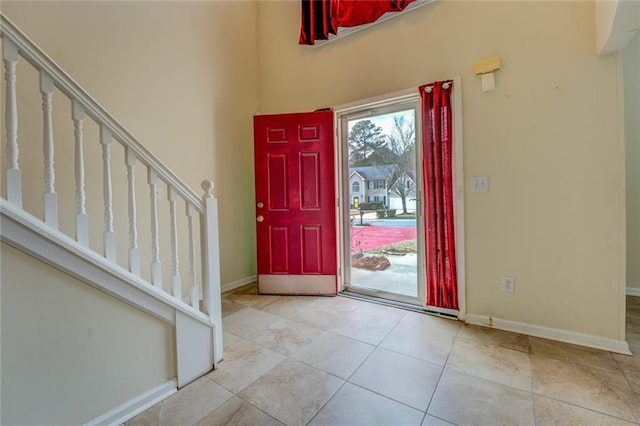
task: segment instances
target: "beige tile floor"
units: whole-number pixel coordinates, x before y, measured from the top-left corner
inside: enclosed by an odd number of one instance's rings
[[[412,425],[621,425],[640,424],[640,357],[627,356],[501,331],[466,325],[454,321],[342,297],[331,298],[256,296],[252,287],[224,296],[225,359],[216,370],[130,421],[129,425]],[[627,297],[627,336],[633,352],[640,354],[640,297]]]

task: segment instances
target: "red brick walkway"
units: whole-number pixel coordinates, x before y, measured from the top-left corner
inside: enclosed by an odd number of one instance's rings
[[[388,245],[407,240],[415,239],[417,235],[417,231],[415,227],[401,227],[379,226],[371,225],[373,226],[351,226],[351,249],[352,253],[364,252],[372,250]]]

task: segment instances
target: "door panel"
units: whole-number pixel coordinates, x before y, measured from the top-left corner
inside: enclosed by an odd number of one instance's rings
[[[342,158],[343,198],[352,200],[352,204],[343,206],[343,213],[344,288],[349,291],[386,299],[424,306],[424,267],[422,217],[420,211],[422,194],[420,134],[414,130],[420,128],[418,94],[412,99],[340,114]],[[382,149],[363,151],[358,143],[363,134],[373,141],[378,133],[385,142]],[[373,209],[370,203],[378,203]]]
[[[288,176],[287,166],[288,162],[288,155],[278,155],[268,154],[268,163],[267,178],[269,195],[268,196],[268,202],[271,210],[282,210],[287,211],[289,207]]]
[[[320,178],[319,159],[317,153],[301,153],[300,162],[300,166],[301,170],[300,175],[300,190],[302,195],[301,202],[301,210],[320,209]]]
[[[299,294],[337,294],[336,221],[334,167],[333,111],[318,112],[277,115],[263,115],[254,117],[254,136],[256,183],[256,209],[258,288],[260,293]]]

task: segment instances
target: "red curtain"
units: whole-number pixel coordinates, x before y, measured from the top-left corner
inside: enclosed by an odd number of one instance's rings
[[[416,0],[302,0],[301,26],[299,44],[313,45],[316,40],[327,40],[330,34],[336,35],[339,27],[351,27],[374,22],[387,12],[393,12],[402,11],[409,4]]]
[[[302,0],[301,26],[300,33],[299,44],[313,45],[316,40],[327,40],[330,34],[337,34],[337,26],[332,9],[335,5],[336,0]]]
[[[423,166],[424,185],[426,194],[427,299],[427,304],[431,306],[458,310],[456,271],[453,186],[452,147],[452,114],[451,101],[452,81],[438,82],[420,87],[422,110],[422,124],[424,157]]]

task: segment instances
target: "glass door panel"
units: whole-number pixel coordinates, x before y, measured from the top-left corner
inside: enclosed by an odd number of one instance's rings
[[[352,291],[415,304],[422,304],[424,291],[421,281],[423,263],[420,213],[422,187],[421,179],[419,142],[416,137],[418,126],[415,103],[405,103],[354,113],[341,118],[342,140],[346,178],[344,182],[345,199],[350,200],[346,216],[348,235],[343,236],[347,269],[345,276],[345,288]]]

